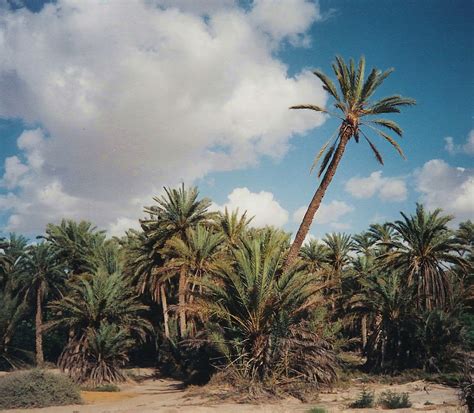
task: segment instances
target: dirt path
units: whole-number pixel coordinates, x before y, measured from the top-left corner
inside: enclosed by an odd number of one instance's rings
[[[156,379],[148,378],[138,383],[124,385],[121,392],[111,393],[83,392],[84,405],[64,406],[39,409],[28,409],[6,410],[1,413],[31,413],[35,412],[62,413],[146,413],[150,412],[171,413],[291,413],[307,412],[312,406],[324,407],[329,412],[344,412],[355,411],[361,413],[382,411],[379,409],[364,409],[352,410],[347,408],[348,403],[356,398],[362,388],[362,384],[355,384],[346,389],[336,389],[331,392],[321,394],[318,402],[310,404],[304,404],[295,399],[290,399],[271,404],[261,404],[255,405],[249,404],[223,403],[213,402],[198,389],[186,390],[180,382],[166,379]],[[413,405],[411,409],[390,410],[394,412],[409,412],[426,411],[444,413],[461,413],[455,389],[444,386],[418,381],[401,385],[391,385],[372,384],[367,386],[368,390],[375,391],[377,397],[383,390],[390,390],[400,392],[408,392]]]

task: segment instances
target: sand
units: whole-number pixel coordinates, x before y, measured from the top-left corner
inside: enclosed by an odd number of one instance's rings
[[[382,409],[348,409],[348,403],[357,397],[363,386],[362,384],[355,382],[345,388],[336,388],[329,392],[320,393],[318,402],[307,404],[291,398],[272,403],[254,404],[240,404],[213,400],[208,397],[209,392],[207,388],[199,388],[185,389],[181,382],[168,379],[154,379],[149,376],[138,383],[133,382],[122,385],[120,392],[105,393],[101,392],[81,392],[86,404],[80,405],[52,407],[39,409],[26,409],[5,410],[1,413],[39,412],[58,413],[146,413],[150,412],[169,413],[286,413],[306,412],[312,407],[323,407],[329,412],[357,412],[364,413],[382,411]],[[378,396],[382,391],[389,390],[409,393],[413,406],[408,409],[390,410],[394,412],[409,412],[426,411],[444,413],[457,413],[462,412],[455,389],[446,386],[419,381],[398,385],[369,384],[365,386]]]

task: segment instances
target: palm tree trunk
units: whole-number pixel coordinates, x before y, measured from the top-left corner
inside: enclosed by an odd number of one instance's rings
[[[164,284],[161,284],[160,289],[161,298],[163,314],[165,337],[169,339],[170,338],[169,325],[169,318],[167,300]]]
[[[361,330],[362,346],[362,350],[364,353],[367,343],[367,315],[363,315],[362,317],[361,324]]]
[[[180,333],[181,338],[185,337],[187,328],[186,323],[186,315],[185,311],[186,297],[186,279],[185,268],[182,268],[180,272],[179,278],[178,295],[179,311]]]
[[[334,176],[345,149],[350,137],[350,129],[346,127],[345,132],[341,132],[340,141],[333,157],[325,173],[320,185],[314,195],[305,214],[288,254],[284,267],[286,269],[291,265],[297,256],[306,236],[308,233],[315,214],[319,208],[326,191]]]
[[[44,363],[42,332],[42,323],[43,325],[42,318],[42,287],[39,287],[36,294],[36,305],[35,328],[35,333],[36,355],[36,362],[37,366],[42,366]]]

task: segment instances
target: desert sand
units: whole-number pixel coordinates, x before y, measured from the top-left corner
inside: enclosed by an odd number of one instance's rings
[[[154,378],[150,371],[143,370],[139,372],[142,379],[138,382],[130,382],[121,386],[121,391],[109,393],[101,392],[81,392],[85,404],[44,408],[40,409],[25,409],[5,410],[1,413],[39,412],[58,413],[146,413],[150,412],[169,413],[285,413],[307,412],[312,407],[323,407],[329,412],[357,412],[364,413],[382,411],[382,408],[372,409],[348,409],[348,404],[355,399],[364,386],[371,391],[375,391],[376,397],[383,391],[388,390],[399,392],[408,392],[413,405],[410,409],[390,410],[394,412],[409,412],[426,411],[444,413],[461,412],[456,390],[447,386],[419,381],[395,385],[374,383],[365,385],[356,381],[344,387],[320,393],[318,400],[313,403],[303,403],[299,400],[290,398],[270,403],[252,404],[241,404],[219,400],[211,396],[211,392],[208,387],[197,387],[187,388],[180,382],[175,380],[159,378]]]

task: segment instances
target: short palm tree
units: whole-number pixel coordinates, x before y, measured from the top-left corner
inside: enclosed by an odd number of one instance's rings
[[[250,237],[245,237],[240,245],[233,250],[234,265],[221,267],[212,277],[205,277],[195,281],[204,288],[202,293],[196,296],[190,310],[208,319],[208,339],[227,360],[231,371],[236,372],[247,380],[263,382],[272,376],[276,381],[283,377],[295,377],[315,384],[331,382],[335,376],[335,361],[329,344],[310,328],[309,321],[314,310],[319,304],[319,287],[314,274],[306,272],[302,263],[291,267],[285,272],[281,272],[285,249],[277,237],[272,239],[268,234],[263,233]]]
[[[111,354],[109,351],[111,347],[116,348],[120,342],[124,349],[130,348],[129,341],[133,339],[143,339],[147,333],[152,331],[152,325],[142,315],[149,308],[140,303],[129,283],[120,273],[110,275],[104,270],[100,270],[90,279],[80,279],[69,284],[68,293],[61,298],[50,303],[49,307],[55,315],[55,319],[50,323],[51,327],[63,324],[71,330],[71,338],[60,357],[58,364],[76,380],[82,382],[110,381],[111,378],[122,378],[116,370],[123,359],[123,351],[114,350]],[[100,363],[106,363],[107,369],[101,367]],[[98,376],[99,372],[107,372],[109,374]],[[97,353],[101,348],[105,353]],[[115,353],[115,357],[110,356]]]
[[[336,62],[332,65],[339,85],[339,91],[330,78],[318,69],[313,73],[323,82],[323,88],[335,99],[334,107],[339,112],[335,113],[330,110],[311,104],[295,105],[289,108],[294,109],[307,109],[333,116],[341,120],[341,124],[332,136],[321,149],[316,158],[313,167],[317,164],[325,152],[319,171],[319,176],[324,175],[319,187],[313,197],[295,237],[286,261],[288,265],[295,259],[308,232],[316,212],[319,208],[325,193],[333,178],[347,145],[352,138],[358,143],[361,138],[365,139],[379,162],[383,164],[382,156],[363,128],[367,127],[393,146],[403,158],[403,153],[395,139],[378,127],[387,129],[402,137],[402,129],[392,120],[371,117],[383,114],[398,113],[401,106],[414,105],[416,101],[396,95],[390,96],[374,102],[371,98],[376,90],[391,73],[393,69],[382,72],[374,68],[365,80],[365,59],[361,57],[356,68],[355,62],[351,59],[348,64],[340,57],[336,57]]]
[[[457,265],[465,269],[469,266],[466,261],[458,253],[463,249],[446,225],[453,217],[441,214],[441,210],[437,209],[432,212],[426,212],[422,204],[417,204],[416,211],[412,217],[401,213],[403,220],[398,220],[390,225],[396,232],[399,238],[385,243],[389,250],[378,258],[389,268],[401,271],[409,285],[414,286],[415,296],[415,301],[418,307],[422,309],[444,308],[448,301],[451,293],[451,284],[449,280],[449,271],[452,265]]]
[[[19,278],[20,289],[20,293],[27,302],[34,302],[35,314],[35,334],[36,356],[36,363],[39,367],[44,363],[43,344],[43,314],[45,301],[52,296],[59,294],[60,289],[64,284],[66,276],[64,262],[58,256],[58,252],[50,243],[44,242],[39,244],[28,247],[23,266],[24,270]]]

